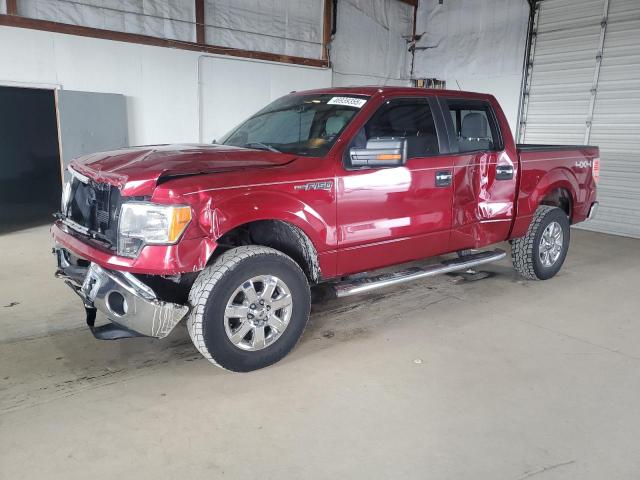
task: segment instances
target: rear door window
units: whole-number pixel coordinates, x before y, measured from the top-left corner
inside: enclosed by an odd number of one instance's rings
[[[487,102],[458,100],[449,99],[447,102],[452,123],[459,152],[486,151],[493,151],[502,149],[501,141],[495,117],[491,108]]]

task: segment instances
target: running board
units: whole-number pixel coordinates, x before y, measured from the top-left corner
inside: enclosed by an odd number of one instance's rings
[[[499,249],[491,251],[486,251],[468,255],[449,260],[446,260],[441,263],[430,265],[423,267],[414,267],[398,272],[387,273],[372,277],[359,278],[354,280],[335,284],[333,288],[337,297],[345,297],[369,292],[374,290],[441,274],[468,269],[483,264],[497,261],[505,258],[506,252]]]

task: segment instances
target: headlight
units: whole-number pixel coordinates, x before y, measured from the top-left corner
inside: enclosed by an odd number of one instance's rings
[[[191,208],[187,206],[165,205],[137,202],[130,202],[122,204],[118,228],[118,254],[134,258],[144,244],[172,244],[176,243],[191,220]]]

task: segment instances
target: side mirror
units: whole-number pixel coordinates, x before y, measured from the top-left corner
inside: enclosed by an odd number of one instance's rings
[[[396,166],[405,164],[407,157],[407,144],[405,138],[376,138],[368,140],[365,148],[350,148],[350,152],[351,166],[358,167],[366,166],[370,167],[389,166]]]

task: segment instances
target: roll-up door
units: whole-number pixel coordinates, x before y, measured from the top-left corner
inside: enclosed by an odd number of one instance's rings
[[[601,178],[598,190],[600,209],[594,220],[580,225],[587,229],[616,234],[640,237],[640,2],[636,0],[543,0],[538,4],[530,57],[530,66],[523,103],[518,140],[523,143],[546,143],[589,144],[599,146],[601,153]]]

